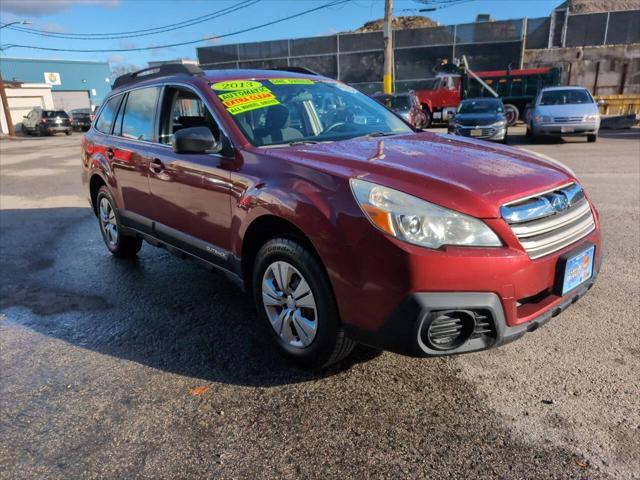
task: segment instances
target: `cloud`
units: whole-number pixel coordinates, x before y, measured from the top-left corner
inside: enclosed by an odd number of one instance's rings
[[[205,45],[219,45],[223,43],[223,38],[220,37],[215,34],[209,33],[207,33],[203,35],[203,40],[206,40]]]
[[[56,23],[46,23],[42,25],[42,30],[43,30],[50,33],[65,33],[66,29],[61,25]]]
[[[138,46],[135,42],[127,40],[120,40],[118,44],[120,49],[130,49],[137,48]]]
[[[154,58],[165,56],[167,53],[175,51],[175,48],[171,47],[159,47],[155,44],[150,44],[146,46],[151,50],[148,50],[149,55]]]
[[[108,56],[107,57],[107,61],[111,64],[122,64],[126,62],[126,57],[123,55],[117,54],[113,54]]]
[[[7,13],[19,15],[27,15],[33,17],[40,17],[61,12],[69,8],[74,5],[85,5],[113,7],[118,7],[120,4],[120,0],[27,0],[3,0],[0,4],[0,10],[3,14]]]

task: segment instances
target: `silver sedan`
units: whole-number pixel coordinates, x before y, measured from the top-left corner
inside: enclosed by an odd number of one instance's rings
[[[546,136],[586,136],[589,142],[596,142],[600,124],[600,116],[597,103],[589,91],[585,88],[568,86],[569,87],[550,87],[542,89],[538,95],[534,105],[527,115],[527,135],[534,138]]]

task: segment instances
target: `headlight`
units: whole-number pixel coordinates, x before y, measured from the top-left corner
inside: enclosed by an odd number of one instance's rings
[[[550,123],[553,121],[551,116],[539,115],[535,115],[534,117],[534,121],[537,123]]]
[[[358,179],[351,179],[351,188],[359,206],[371,222],[382,231],[398,239],[412,244],[435,249],[443,245],[482,246],[502,246],[501,242],[497,236],[485,223],[480,220],[433,204],[393,189]]]
[[[503,120],[504,121],[499,121],[489,126],[491,128],[504,128],[507,124],[507,122]]]
[[[588,115],[584,117],[585,121],[595,121],[599,119],[599,115],[598,114],[594,114],[592,115]]]

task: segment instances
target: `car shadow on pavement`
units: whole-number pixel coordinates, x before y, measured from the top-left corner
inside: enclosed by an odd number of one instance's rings
[[[95,218],[88,208],[52,208],[46,209],[0,210],[0,311],[6,315],[5,321],[21,325],[42,334],[64,341],[81,348],[139,363],[156,369],[209,381],[252,386],[271,386],[309,381],[337,374],[360,362],[366,362],[379,355],[378,350],[358,346],[349,358],[321,373],[310,372],[294,367],[279,355],[268,337],[270,333],[260,325],[250,297],[223,277],[208,271],[191,262],[177,259],[163,250],[145,244],[136,260],[123,260],[112,257],[103,244]]]

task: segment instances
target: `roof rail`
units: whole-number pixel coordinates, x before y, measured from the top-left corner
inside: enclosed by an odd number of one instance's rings
[[[159,66],[151,67],[122,75],[116,78],[112,87],[114,89],[130,84],[153,78],[176,74],[198,75],[204,73],[198,66],[189,64],[165,64]]]
[[[322,76],[321,74],[313,70],[309,69],[305,67],[293,66],[283,66],[281,67],[270,68],[266,70],[283,71],[297,73],[308,74],[316,76]]]

